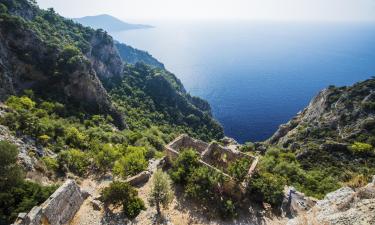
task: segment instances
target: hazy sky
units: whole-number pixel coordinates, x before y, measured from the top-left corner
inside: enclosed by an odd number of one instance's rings
[[[200,19],[227,20],[283,20],[314,21],[375,21],[375,0],[37,0],[42,9],[52,7],[60,14],[67,17],[79,17],[89,15],[93,15],[106,13],[128,21],[159,20],[167,19],[182,20]]]

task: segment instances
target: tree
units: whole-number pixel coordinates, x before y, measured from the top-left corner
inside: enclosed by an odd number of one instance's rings
[[[22,182],[23,178],[21,169],[20,168],[17,163],[17,159],[18,151],[16,146],[7,142],[3,141],[0,141],[0,190],[6,190]]]
[[[161,206],[165,209],[167,209],[170,203],[172,202],[173,198],[173,193],[171,187],[171,182],[167,174],[163,172],[159,169],[154,175],[150,195],[148,200],[151,206],[156,206],[157,214],[159,215],[161,214],[160,210],[160,206]]]
[[[129,183],[123,182],[114,181],[109,187],[104,188],[101,194],[101,201],[105,203],[106,205],[111,204],[116,207],[122,205],[123,207],[124,214],[131,219],[135,218],[141,211],[146,209],[143,200],[138,197],[138,193],[136,189],[132,187]]]

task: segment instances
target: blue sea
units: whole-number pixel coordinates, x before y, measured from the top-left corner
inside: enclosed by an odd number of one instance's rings
[[[248,141],[262,141],[271,136],[277,129],[279,125],[288,121],[308,104],[311,99],[322,89],[330,85],[340,86],[353,84],[358,81],[367,79],[375,75],[375,24],[363,23],[304,23],[238,22],[192,22],[190,23],[149,23],[156,27],[152,29],[134,30],[112,33],[115,39],[147,51],[160,61],[181,80],[190,93],[208,100],[212,107],[214,116],[224,127],[226,135],[234,138],[241,143]]]

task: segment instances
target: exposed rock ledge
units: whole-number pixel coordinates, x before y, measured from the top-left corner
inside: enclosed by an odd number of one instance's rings
[[[323,200],[318,201],[316,205],[306,213],[299,216],[289,221],[286,225],[297,225],[302,224],[311,225],[315,224],[355,225],[375,224],[375,175],[372,182],[364,187],[354,190],[348,187],[344,187],[331,193],[327,194]]]
[[[39,206],[35,206],[29,213],[25,215],[23,214],[15,223],[15,225],[40,225],[38,224],[47,225],[61,225],[68,224],[74,216],[81,206],[84,200],[85,195],[80,189],[76,182],[72,180],[67,180],[64,184],[53,193],[43,204]]]

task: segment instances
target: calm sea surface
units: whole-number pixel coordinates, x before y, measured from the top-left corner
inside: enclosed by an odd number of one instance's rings
[[[115,39],[151,53],[155,57],[165,64],[166,68],[175,74],[180,79],[190,93],[208,100],[212,107],[214,115],[224,126],[226,135],[233,137],[240,142],[251,141],[261,141],[271,136],[281,123],[285,123],[299,111],[303,109],[317,92],[331,84],[339,86],[349,84],[375,76],[375,24],[329,24],[299,23],[266,23],[187,23],[173,24],[169,23],[151,24],[157,27],[150,29],[126,31],[112,34]]]

